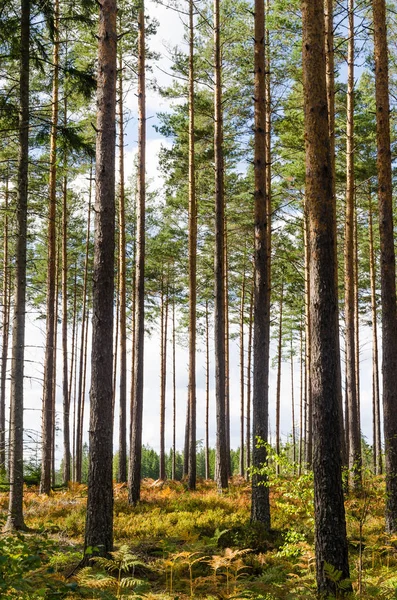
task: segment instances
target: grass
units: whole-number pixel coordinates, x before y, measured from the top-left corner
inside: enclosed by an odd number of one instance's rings
[[[182,483],[167,482],[160,488],[147,481],[143,481],[142,500],[136,508],[128,505],[126,486],[115,485],[114,531],[116,555],[107,561],[96,561],[93,567],[67,577],[81,558],[85,517],[86,487],[72,485],[69,490],[54,492],[50,498],[42,497],[31,487],[25,494],[25,514],[27,525],[37,533],[0,536],[0,597],[24,600],[67,598],[82,599],[146,598],[152,600],[252,598],[266,600],[315,598],[315,571],[313,541],[313,504],[311,476],[281,478],[272,480],[271,497],[273,531],[270,536],[250,523],[250,486],[240,479],[234,479],[227,493],[219,495],[211,482],[201,482],[196,492],[188,492]],[[384,482],[382,478],[369,478],[362,496],[350,496],[346,502],[347,524],[352,578],[355,598],[397,598],[397,539],[384,534]],[[5,521],[8,496],[5,492],[0,494],[0,519]]]

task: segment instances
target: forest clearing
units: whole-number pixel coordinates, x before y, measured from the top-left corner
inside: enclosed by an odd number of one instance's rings
[[[238,476],[233,479],[226,494],[219,495],[213,482],[200,481],[195,492],[189,492],[185,483],[143,480],[141,503],[135,508],[128,504],[126,485],[115,484],[115,544],[114,563],[98,563],[82,571],[74,571],[83,555],[83,534],[85,520],[86,486],[71,483],[69,491],[59,490],[46,497],[40,496],[37,489],[31,488],[25,493],[25,512],[27,524],[32,532],[13,536],[1,535],[0,590],[1,597],[22,600],[69,598],[81,599],[146,598],[150,600],[220,599],[245,598],[267,600],[316,598],[314,539],[313,482],[311,474],[297,475],[271,476],[272,531],[269,536],[259,525],[250,523],[250,485]],[[377,597],[385,599],[396,599],[397,581],[397,538],[384,534],[384,482],[382,477],[371,477],[366,481],[361,496],[349,496],[346,503],[347,532],[350,556],[350,569],[354,592],[350,597],[366,599]],[[346,582],[330,567],[329,576],[337,582],[336,598],[342,597]],[[7,497],[2,492],[0,518],[4,521],[6,515]]]

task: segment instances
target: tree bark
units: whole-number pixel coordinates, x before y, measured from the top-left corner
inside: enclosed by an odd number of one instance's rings
[[[312,356],[311,367],[311,381],[313,408],[313,469],[314,473],[315,539],[317,585],[319,594],[336,594],[337,585],[327,577],[324,566],[328,564],[341,571],[342,580],[349,577],[348,554],[341,471],[341,439],[338,371],[340,358],[337,340],[339,336],[335,238],[335,217],[333,197],[332,171],[326,85],[325,29],[323,0],[302,0],[303,40],[303,78],[305,125],[306,175],[306,203],[309,225],[311,302],[310,307],[311,341]]]
[[[172,376],[173,402],[172,420],[173,424],[172,431],[172,480],[176,480],[176,329],[175,306],[175,290],[174,290],[172,302],[172,363],[173,367]]]
[[[92,191],[92,168],[91,166],[90,175],[88,211],[85,255],[82,305],[81,338],[80,346],[79,374],[76,416],[75,440],[75,481],[81,483],[82,477],[82,465],[83,439],[82,435],[83,429],[82,417],[83,415],[85,379],[84,374],[84,367],[85,345],[87,322],[87,300],[88,272],[90,245],[91,211]]]
[[[42,459],[40,489],[40,494],[49,494],[51,487],[51,457],[53,442],[53,378],[55,343],[55,302],[56,280],[56,200],[57,166],[57,142],[59,105],[58,101],[59,91],[59,0],[55,0],[54,5],[53,75],[52,82],[52,109],[50,143],[49,201],[48,216],[48,237],[47,244],[48,252],[47,267],[46,336],[44,367],[43,409],[42,422]]]
[[[189,248],[189,381],[188,385],[190,410],[189,415],[189,445],[188,468],[188,488],[193,491],[196,487],[196,360],[196,335],[197,275],[197,211],[195,177],[195,138],[194,79],[195,75],[194,64],[194,7],[193,0],[189,0],[189,96],[188,100],[189,106],[189,238],[188,242]]]
[[[377,324],[377,309],[376,286],[376,269],[373,234],[373,219],[372,198],[371,189],[369,189],[369,220],[368,224],[369,242],[370,281],[371,293],[372,336],[372,380],[373,402],[373,456],[374,472],[378,475],[382,474],[383,470],[381,439],[380,408],[379,362]]]
[[[6,450],[5,441],[6,421],[5,417],[6,407],[6,388],[7,366],[9,335],[9,319],[10,315],[9,296],[10,275],[8,253],[8,219],[9,197],[9,172],[7,172],[4,195],[4,212],[3,233],[4,237],[3,252],[3,296],[2,300],[3,306],[2,337],[1,367],[0,408],[0,473],[3,474],[6,470]]]
[[[280,456],[280,416],[281,394],[281,381],[282,359],[282,337],[283,315],[283,306],[284,284],[282,280],[281,285],[279,307],[279,328],[278,335],[277,358],[277,374],[276,397],[276,441],[275,446],[277,455]],[[278,461],[276,463],[276,475],[280,476],[280,465]]]
[[[258,439],[268,442],[268,392],[269,370],[270,320],[269,260],[268,251],[269,213],[266,155],[266,94],[265,73],[266,69],[265,54],[265,13],[263,0],[255,0],[254,47],[254,179],[255,183],[254,200],[254,219],[255,235],[254,258],[254,296],[253,315],[254,319],[253,342],[254,346],[253,363],[253,441],[252,466],[256,469],[267,464],[267,451],[264,445],[258,445]],[[270,530],[270,514],[269,489],[266,483],[268,478],[263,474],[254,474],[252,480],[252,492],[251,521],[262,523],[266,530]]]
[[[112,375],[113,365],[113,346],[114,260],[115,236],[115,151],[116,131],[115,122],[116,100],[117,56],[116,0],[102,0],[100,7],[98,41],[97,128],[96,157],[96,183],[93,290],[91,375],[89,461],[87,511],[84,548],[97,548],[94,552],[106,556],[113,548],[113,492],[112,469],[113,447],[113,424],[112,413],[113,385]]]
[[[346,152],[346,200],[345,223],[345,246],[344,250],[345,268],[345,336],[346,368],[346,388],[349,430],[349,452],[348,459],[349,463],[350,482],[354,490],[359,490],[361,486],[361,442],[357,399],[355,329],[355,311],[354,290],[355,284],[354,261],[354,214],[355,192],[354,151],[354,0],[349,0],[348,9],[349,34],[348,47],[348,70],[347,103]]]
[[[228,485],[228,464],[226,418],[226,357],[225,334],[225,274],[224,247],[225,237],[224,233],[225,217],[223,135],[222,82],[222,67],[220,29],[220,0],[214,0],[214,77],[215,83],[214,106],[214,143],[215,165],[215,261],[214,270],[215,288],[214,292],[215,300],[215,364],[216,396],[216,459],[215,478],[219,490],[226,489]]]
[[[380,242],[381,288],[382,314],[382,352],[383,398],[386,486],[386,532],[391,533],[397,531],[397,357],[397,324],[395,250],[394,245],[393,220],[392,175],[391,161],[388,70],[388,53],[385,0],[372,0],[373,14],[375,69],[377,151],[378,195]]]
[[[206,346],[206,392],[205,415],[205,478],[208,480],[210,477],[209,452],[209,411],[210,389],[210,364],[209,341],[209,315],[208,300],[206,300],[205,318]]]
[[[245,350],[244,345],[244,319],[245,297],[245,258],[244,256],[243,272],[243,276],[241,289],[240,312],[240,322],[239,326],[240,338],[240,413],[240,444],[239,467],[239,475],[244,478],[245,468],[244,438],[245,432],[244,430],[245,422],[245,402],[244,361],[244,354]]]
[[[136,261],[135,278],[135,333],[134,344],[135,348],[134,365],[134,385],[132,397],[131,417],[132,421],[131,433],[129,475],[128,481],[129,491],[129,502],[134,505],[140,500],[141,463],[142,431],[143,396],[144,356],[144,298],[145,290],[144,281],[145,259],[145,233],[146,161],[146,132],[145,45],[144,0],[141,0],[138,17],[138,154],[137,209]]]
[[[120,344],[120,359],[119,408],[119,451],[118,482],[127,482],[127,331],[126,308],[126,234],[125,211],[124,138],[124,108],[123,85],[123,57],[120,49],[119,56],[119,75],[118,79],[119,85],[119,196],[119,322]]]
[[[254,291],[252,288],[250,295],[249,318],[248,328],[247,357],[247,365],[246,369],[247,377],[247,401],[246,412],[247,416],[246,421],[246,479],[248,482],[250,478],[251,456],[252,443],[251,426],[251,394],[252,368],[252,348],[253,326],[253,315]]]
[[[164,480],[166,479],[165,455],[165,424],[166,402],[166,375],[167,353],[168,309],[169,304],[168,293],[168,272],[165,276],[163,270],[162,280],[161,303],[160,307],[161,317],[161,361],[160,384],[160,448],[159,465],[160,469],[159,474],[159,479]],[[166,283],[164,286],[164,278],[166,278]]]
[[[13,530],[21,530],[25,528],[23,513],[23,420],[24,374],[25,327],[26,299],[26,279],[27,233],[28,181],[29,149],[29,52],[30,30],[30,0],[21,0],[20,62],[19,71],[19,145],[16,208],[16,247],[15,270],[14,309],[12,332],[12,350],[10,404],[10,490],[7,520],[4,529],[8,531]]]
[[[306,465],[309,469],[312,467],[313,451],[313,419],[312,395],[310,382],[311,364],[311,317],[310,313],[311,299],[310,264],[310,249],[308,237],[308,219],[307,202],[305,199],[304,214],[304,224],[305,278],[305,420],[305,459]]]

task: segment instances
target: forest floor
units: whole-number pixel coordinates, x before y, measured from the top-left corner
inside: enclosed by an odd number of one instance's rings
[[[34,488],[27,489],[25,495],[25,519],[30,532],[13,536],[6,534],[0,535],[0,598],[35,599],[83,599],[146,598],[150,600],[199,598],[212,599],[251,598],[267,600],[302,598],[315,598],[315,570],[314,559],[312,478],[310,474],[299,477],[274,478],[271,489],[272,535],[265,535],[260,528],[250,524],[250,485],[235,477],[228,492],[219,496],[212,482],[200,482],[196,492],[188,492],[183,483],[167,482],[161,485],[150,480],[143,481],[142,502],[136,507],[128,506],[126,486],[115,485],[115,552],[112,560],[98,560],[93,567],[72,573],[81,559],[85,518],[86,486],[73,484],[68,490],[55,491],[50,497],[40,496]],[[384,534],[384,479],[371,477],[366,482],[361,497],[350,496],[346,503],[351,573],[355,598],[397,598],[397,538]],[[0,493],[0,521],[5,521],[8,498],[6,493]],[[342,593],[345,584],[336,571],[329,567],[329,577],[337,581]]]

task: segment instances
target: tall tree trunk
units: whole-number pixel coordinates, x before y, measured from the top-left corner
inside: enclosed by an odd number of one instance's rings
[[[168,272],[165,276],[163,271],[162,280],[161,303],[160,307],[161,317],[161,361],[160,384],[160,449],[159,464],[160,468],[159,477],[162,481],[166,479],[165,452],[165,423],[166,401],[166,376],[167,354],[168,306],[169,306],[168,293]],[[167,277],[167,283],[164,287],[164,277]]]
[[[372,195],[369,188],[369,221],[368,225],[369,239],[370,278],[371,296],[372,334],[372,380],[373,402],[373,449],[374,471],[377,475],[382,474],[383,468],[381,441],[380,408],[379,362],[378,350],[377,317],[376,280],[376,268],[374,247],[373,230]]]
[[[349,0],[348,11],[349,32],[348,49],[348,72],[347,105],[346,152],[346,202],[345,225],[345,338],[346,364],[346,385],[349,431],[349,468],[351,484],[354,490],[358,490],[361,486],[361,445],[359,419],[357,406],[355,327],[354,274],[354,211],[355,189],[354,156],[354,0]]]
[[[112,372],[113,366],[113,323],[114,277],[115,215],[115,149],[116,133],[115,129],[117,58],[117,31],[116,24],[117,6],[115,0],[102,0],[100,7],[98,42],[97,127],[96,160],[96,190],[93,280],[92,340],[91,371],[89,462],[87,511],[84,548],[98,548],[98,553],[106,556],[113,548],[113,484],[112,480],[113,430],[112,408],[113,388]]]
[[[195,138],[194,81],[195,74],[194,65],[194,7],[193,0],[189,0],[189,121],[189,238],[188,242],[189,248],[189,381],[188,385],[189,395],[188,401],[190,406],[189,417],[189,445],[188,468],[188,486],[190,490],[194,490],[196,486],[196,362],[196,334],[197,274],[197,211],[195,177]]]
[[[304,356],[303,333],[303,324],[301,320],[300,329],[300,392],[299,415],[299,459],[298,476],[300,476],[302,472],[303,456],[303,412],[304,390]]]
[[[253,370],[253,444],[252,467],[257,468],[267,464],[267,454],[266,447],[257,443],[258,437],[264,442],[268,442],[268,393],[269,371],[270,319],[269,260],[268,227],[269,209],[266,157],[266,93],[265,72],[266,68],[265,55],[265,13],[263,0],[255,0],[254,49],[254,177],[255,181],[254,204],[255,245],[254,250],[254,304],[253,308],[254,326],[253,335],[254,341]],[[251,521],[262,523],[265,529],[270,530],[270,516],[269,489],[266,483],[266,476],[255,474],[252,479],[252,492]]]
[[[57,359],[58,351],[57,353],[58,326],[59,304],[59,299],[60,279],[59,275],[60,271],[60,258],[61,256],[59,238],[58,239],[56,254],[56,280],[54,322],[54,347],[53,370],[52,401],[52,414],[53,418],[52,425],[52,436],[51,459],[51,485],[54,486],[56,477],[55,457],[56,443],[56,389],[57,367]]]
[[[141,0],[138,17],[138,154],[137,209],[136,261],[135,278],[135,335],[134,342],[135,350],[133,375],[134,383],[131,412],[132,425],[131,429],[130,458],[128,484],[129,486],[129,502],[135,505],[140,498],[141,462],[142,432],[143,395],[144,358],[144,289],[145,251],[145,212],[146,180],[145,174],[146,164],[146,131],[145,44],[144,0]]]
[[[247,365],[246,369],[247,377],[247,388],[246,425],[246,479],[248,482],[250,478],[251,456],[252,443],[251,426],[251,380],[252,352],[253,322],[254,291],[252,288],[250,295],[249,318],[248,328],[247,359]]]
[[[334,0],[324,0],[325,32],[326,72],[327,101],[328,111],[328,121],[330,140],[331,166],[332,176],[332,186],[333,200],[335,237],[337,241],[337,225],[335,177],[335,77],[334,22],[333,16],[334,8]],[[338,380],[340,423],[341,431],[343,431],[343,406],[341,365],[339,362],[337,376]],[[341,448],[342,456],[342,464],[348,466],[348,454],[345,441],[345,437],[343,435]],[[335,244],[335,256],[336,264],[338,264],[338,260],[337,243]],[[340,352],[340,342],[338,337],[337,344]],[[338,275],[338,267],[336,267],[336,278]]]
[[[65,485],[71,480],[70,425],[70,402],[68,372],[68,265],[68,257],[67,253],[68,241],[68,170],[67,150],[65,148],[63,160],[63,167],[64,171],[62,195],[62,355],[63,375],[62,382],[63,404],[63,471],[62,478]],[[65,83],[64,88],[64,127],[67,128],[67,88]]]
[[[390,132],[388,69],[388,53],[385,0],[372,0],[373,11],[376,101],[378,193],[380,245],[381,285],[382,315],[382,350],[383,400],[385,451],[386,489],[386,531],[390,533],[397,531],[397,353],[397,323],[395,255],[393,225],[393,207]]]
[[[227,222],[226,211],[225,209],[224,218],[224,298],[225,304],[224,308],[225,330],[225,424],[226,446],[227,470],[227,474],[228,478],[232,476],[232,472],[230,446],[230,358],[229,335],[229,293],[228,262],[228,241]],[[226,206],[226,200],[224,200],[225,204]]]
[[[342,579],[349,577],[348,553],[341,473],[341,452],[340,403],[338,374],[339,354],[338,298],[337,294],[335,216],[333,197],[333,179],[327,104],[324,7],[323,0],[302,0],[303,41],[303,76],[305,127],[306,173],[306,202],[309,224],[311,301],[310,310],[312,359],[311,364],[311,381],[313,408],[313,454],[315,522],[316,528],[315,540],[317,583],[319,594],[336,594],[337,584],[327,577],[324,567],[326,563],[341,571]]]
[[[49,203],[48,216],[48,260],[47,265],[46,338],[44,366],[43,412],[42,419],[42,459],[40,489],[40,494],[49,494],[51,487],[51,454],[53,442],[53,412],[52,408],[53,388],[53,377],[55,342],[55,302],[56,280],[56,200],[58,116],[59,106],[58,100],[59,92],[59,0],[55,0],[54,5],[53,75],[52,84],[52,109],[50,143]]]
[[[24,374],[25,327],[26,299],[26,277],[27,231],[28,177],[29,151],[29,53],[30,31],[30,0],[21,0],[20,62],[19,71],[19,144],[16,207],[16,247],[15,270],[14,310],[12,332],[12,351],[10,405],[10,490],[7,520],[5,526],[5,530],[20,530],[25,528],[23,513],[23,420]]]
[[[10,313],[9,298],[10,272],[8,262],[8,216],[9,194],[9,172],[7,171],[5,186],[3,234],[4,238],[3,249],[3,296],[2,300],[3,308],[2,335],[1,369],[0,398],[0,473],[4,473],[6,469],[6,452],[5,439],[6,421],[5,417],[6,407],[6,387],[7,365],[9,334],[9,317]]]
[[[293,340],[293,336],[291,331],[291,346],[290,350],[291,368],[291,409],[292,431],[292,435],[293,457],[293,468],[295,473],[296,455],[296,444],[295,421],[295,408],[294,385],[294,361]]]
[[[245,423],[244,421],[245,417],[245,402],[244,359],[244,354],[245,350],[244,345],[244,319],[245,297],[245,261],[244,259],[243,272],[243,277],[241,289],[240,312],[240,323],[239,327],[240,331],[240,445],[239,468],[239,473],[241,477],[244,477],[245,467],[244,454],[244,439],[245,433],[244,429]]]
[[[281,380],[282,358],[282,337],[283,315],[283,306],[284,284],[282,279],[281,284],[279,307],[279,328],[278,335],[277,358],[277,374],[276,397],[276,441],[275,446],[277,455],[280,456],[280,416],[281,394]],[[276,463],[276,475],[280,476],[280,465],[278,460]]]
[[[76,317],[77,309],[77,267],[75,263],[74,267],[75,271],[74,276],[73,310],[72,325],[72,339],[71,356],[69,376],[68,402],[69,408],[69,421],[70,419],[70,415],[72,403],[72,395],[74,379],[74,370],[77,352],[76,345],[77,336],[76,333],[77,315]],[[74,466],[75,464],[75,438],[74,434],[75,428],[75,420],[73,417],[72,432],[72,440],[71,459],[70,474],[72,479],[74,480],[75,470]]]
[[[83,428],[82,420],[84,399],[84,364],[85,346],[87,319],[87,299],[88,273],[90,246],[91,211],[92,191],[92,168],[91,166],[90,174],[87,225],[84,271],[82,302],[82,318],[79,367],[79,378],[78,387],[77,406],[76,411],[77,415],[75,433],[76,440],[75,445],[75,481],[81,483],[82,477],[82,464],[83,442],[82,434]]]
[[[123,86],[123,58],[121,50],[119,53],[119,320],[120,342],[120,376],[119,391],[120,395],[119,402],[119,453],[118,482],[127,482],[127,331],[126,308],[126,234],[125,211],[124,158],[124,109]]]
[[[214,118],[215,124],[214,133],[215,175],[215,295],[215,368],[216,390],[216,461],[215,476],[218,489],[226,489],[228,485],[228,465],[226,419],[226,359],[225,336],[225,296],[224,227],[225,223],[224,188],[223,124],[222,91],[222,65],[220,31],[220,0],[214,0],[214,64],[215,68],[214,75],[215,84],[214,105]]]
[[[310,381],[311,367],[311,314],[310,316],[311,296],[310,265],[310,249],[308,235],[308,218],[307,203],[305,199],[304,214],[304,224],[305,278],[305,420],[305,461],[308,468],[312,468],[313,450],[313,419],[312,394]]]
[[[175,290],[173,291],[172,308],[172,363],[173,367],[172,378],[173,400],[172,405],[173,403],[172,420],[173,424],[172,433],[172,480],[176,480],[176,330],[175,307]]]
[[[208,300],[206,300],[205,319],[206,350],[206,390],[205,413],[205,478],[208,480],[210,477],[209,452],[209,417],[210,381],[210,353],[209,344],[209,315]]]

